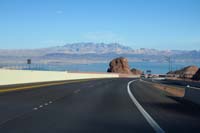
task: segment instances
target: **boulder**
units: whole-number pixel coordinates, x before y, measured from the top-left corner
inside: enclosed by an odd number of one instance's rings
[[[196,66],[189,66],[182,68],[182,69],[170,72],[166,73],[169,75],[173,75],[180,78],[186,78],[190,79],[193,78],[193,77],[197,72],[199,68]]]
[[[198,69],[198,70],[194,76],[191,78],[194,80],[200,80],[200,69]]]
[[[107,72],[118,73],[131,74],[132,73],[128,64],[128,60],[125,58],[123,57],[119,57],[114,59],[109,63],[109,67],[107,71]]]
[[[131,69],[132,74],[137,75],[142,75],[143,72],[141,70],[134,68]]]

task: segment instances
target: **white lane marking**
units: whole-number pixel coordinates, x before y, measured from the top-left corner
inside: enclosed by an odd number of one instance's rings
[[[74,93],[79,93],[80,91],[80,89],[76,90],[75,89]]]
[[[51,102],[53,101],[49,101],[49,104],[53,103]]]
[[[43,106],[44,105],[40,105],[39,108],[42,108]]]
[[[188,85],[185,87],[190,88],[200,90],[200,88],[195,87]]]
[[[157,133],[165,133],[165,132],[156,122],[144,109],[139,103],[133,95],[130,89],[130,84],[136,81],[137,80],[131,80],[133,81],[129,81],[127,85],[127,90],[129,95],[133,102],[141,113],[143,115],[147,121],[155,131]]]
[[[43,104],[46,106],[49,104],[47,103]]]
[[[33,108],[33,110],[38,110],[38,108]]]

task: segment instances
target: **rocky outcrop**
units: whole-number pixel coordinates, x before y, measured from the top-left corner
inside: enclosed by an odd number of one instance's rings
[[[131,70],[132,74],[137,75],[141,75],[143,72],[142,71],[135,68],[132,68]]]
[[[107,72],[119,73],[130,74],[132,73],[128,64],[128,60],[127,59],[123,57],[118,57],[120,58],[116,58],[112,60],[109,64],[109,68],[108,68]]]
[[[200,68],[193,77],[192,79],[195,80],[200,80]]]
[[[196,66],[189,66],[182,68],[182,69],[170,72],[166,73],[169,75],[173,75],[180,78],[186,78],[190,79],[193,78],[193,77],[197,72],[199,68]]]

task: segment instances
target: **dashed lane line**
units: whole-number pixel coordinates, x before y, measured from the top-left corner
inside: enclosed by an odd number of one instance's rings
[[[33,110],[38,110],[38,108],[33,108]]]

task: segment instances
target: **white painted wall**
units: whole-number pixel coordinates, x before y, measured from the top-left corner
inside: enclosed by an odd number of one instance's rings
[[[40,82],[53,81],[70,80],[79,79],[83,79],[100,78],[116,78],[120,76],[118,74],[100,73],[70,73],[66,72],[50,71],[39,71],[21,70],[12,70],[0,69],[0,85],[21,84],[19,83],[31,83]]]

